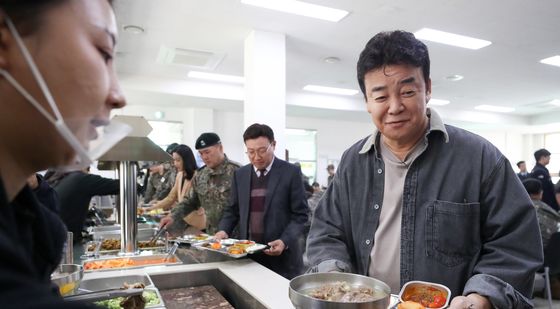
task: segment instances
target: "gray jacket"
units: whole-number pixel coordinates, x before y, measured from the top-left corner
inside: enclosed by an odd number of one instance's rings
[[[490,143],[476,135],[454,127],[444,125],[439,116],[432,110],[429,129],[426,135],[428,147],[412,164],[406,176],[404,190],[401,235],[401,286],[409,280],[422,280],[440,283],[450,287],[453,296],[477,293],[487,296],[496,308],[533,308],[530,302],[535,272],[542,263],[542,247],[537,220],[531,201],[507,159]],[[308,255],[312,272],[343,271],[368,275],[370,255],[382,205],[384,188],[384,163],[379,154],[379,135],[376,130],[373,135],[356,143],[344,153],[333,183],[328,189],[316,210],[308,239]]]

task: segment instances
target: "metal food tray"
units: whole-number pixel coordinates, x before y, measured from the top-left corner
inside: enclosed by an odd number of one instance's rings
[[[214,237],[210,235],[206,234],[201,234],[202,236],[206,236],[206,238],[204,239],[199,239],[195,238],[198,237],[197,235],[190,234],[182,236],[181,236],[169,241],[177,242],[183,244],[189,244],[193,246],[198,246],[211,241],[214,240]]]
[[[129,284],[140,282],[147,288],[155,286],[147,273],[142,275],[129,275],[110,277],[98,278],[82,280],[80,284],[79,291],[84,292],[93,292],[102,290],[119,288],[123,287],[125,282]]]
[[[152,251],[161,250],[165,248],[165,243],[164,243],[160,241],[156,241],[156,246],[150,247],[145,247],[141,248],[138,246],[137,250],[144,251]],[[105,250],[101,249],[98,253],[101,255],[118,254],[121,250],[122,249],[117,249]],[[94,253],[95,249],[91,249],[88,247],[92,244],[87,243],[89,244],[86,244],[86,250],[85,252],[89,254]]]
[[[130,266],[118,267],[109,268],[91,269],[86,269],[85,265],[89,262],[99,262],[108,260],[125,259],[129,259],[135,261],[143,261],[155,259],[164,259],[168,254],[151,254],[153,255],[131,256],[119,256],[107,257],[95,259],[90,259],[82,261],[82,265],[84,268],[84,272],[108,271],[126,269],[142,268],[146,267],[159,266],[165,266],[183,264],[183,263],[175,253],[170,257],[176,261],[174,262],[169,262],[153,264],[134,265]]]
[[[156,308],[165,308],[164,302],[162,297],[161,294],[157,288],[150,287],[146,287],[144,290],[144,292],[154,292],[158,298],[160,303],[151,305],[147,305],[143,308],[155,309]],[[108,308],[103,306],[102,306],[98,305],[99,308]]]
[[[233,254],[228,252],[228,248],[233,245],[239,240],[234,239],[225,239],[221,241],[221,245],[220,249],[215,249],[209,246],[209,242],[195,247],[202,250],[214,251],[234,258],[241,258],[260,250],[267,248],[266,245],[256,243],[245,247],[245,252],[241,254]],[[246,250],[253,247],[253,250]]]

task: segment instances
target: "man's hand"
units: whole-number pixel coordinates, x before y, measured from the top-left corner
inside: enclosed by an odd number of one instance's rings
[[[492,306],[489,300],[485,297],[478,294],[473,293],[466,296],[458,296],[453,298],[450,304],[449,309],[491,309]]]
[[[159,225],[160,229],[172,224],[174,221],[170,214],[163,218],[162,218]]]
[[[219,231],[214,235],[214,239],[218,240],[225,239],[229,238],[228,234],[224,231]]]
[[[37,177],[35,173],[32,174],[32,175],[27,178],[27,183],[30,187],[32,190],[36,189],[39,185]]]
[[[269,249],[265,250],[264,251],[265,254],[272,256],[276,256],[281,255],[284,250],[286,247],[284,243],[281,239],[278,239],[273,241],[268,243],[268,244],[270,247]]]

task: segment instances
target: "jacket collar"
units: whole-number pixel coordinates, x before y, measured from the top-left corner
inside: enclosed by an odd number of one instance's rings
[[[449,141],[449,136],[446,130],[445,125],[442,120],[438,113],[434,110],[427,108],[426,112],[428,116],[429,120],[429,129],[426,134],[426,138],[432,131],[439,131],[443,133],[446,143],[450,142]],[[377,146],[379,141],[380,135],[379,129],[375,128],[373,132],[366,140],[363,146],[359,152],[359,154],[364,154],[370,151],[373,146],[377,151]]]

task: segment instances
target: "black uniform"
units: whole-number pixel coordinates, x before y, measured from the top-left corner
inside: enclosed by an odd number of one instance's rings
[[[24,188],[11,203],[8,202],[2,181],[0,181],[0,307],[4,309],[11,308],[87,308],[84,303],[65,303],[59,295],[58,290],[50,281],[50,275],[61,260],[63,244],[66,236],[66,231],[63,224],[55,212],[40,204],[29,187]]]

